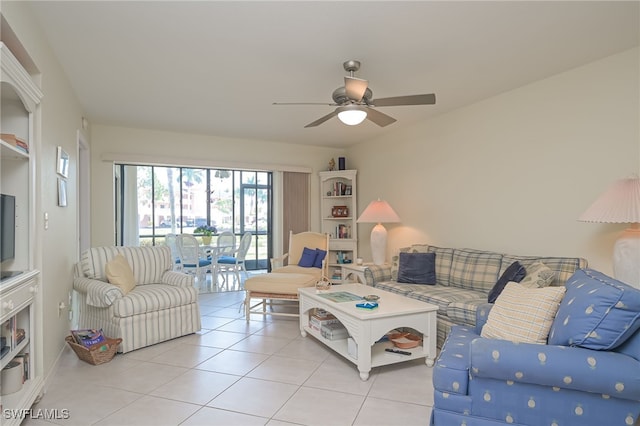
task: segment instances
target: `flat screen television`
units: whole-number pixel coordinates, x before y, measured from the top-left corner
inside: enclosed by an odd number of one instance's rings
[[[0,194],[0,263],[10,259],[14,259],[15,255],[15,232],[16,226],[15,222],[16,212],[15,196],[4,194]]]

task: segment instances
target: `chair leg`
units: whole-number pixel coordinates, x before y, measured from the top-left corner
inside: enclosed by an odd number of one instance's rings
[[[201,290],[202,286],[202,281],[201,272],[199,268],[195,270],[195,280],[196,280],[198,284],[197,285],[198,290]]]
[[[250,320],[250,305],[251,295],[249,291],[246,291],[245,302],[245,310],[246,322],[248,323]]]
[[[238,269],[237,266],[234,270],[234,274],[236,278],[236,281],[238,289],[242,288],[241,287],[240,274]]]

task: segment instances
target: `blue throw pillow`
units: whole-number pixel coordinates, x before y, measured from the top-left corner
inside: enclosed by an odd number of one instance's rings
[[[299,261],[298,266],[305,267],[309,268],[314,266],[314,264],[317,254],[316,250],[305,247],[304,247],[302,255]]]
[[[640,290],[634,288],[592,269],[584,269],[576,272],[567,282],[565,286],[567,290],[550,331],[548,343],[552,345],[575,346],[599,350],[609,350],[618,347],[640,328]]]
[[[436,281],[435,264],[435,253],[413,253],[399,252],[399,262],[397,282],[401,283],[424,284],[435,285]]]
[[[520,282],[526,275],[526,268],[517,261],[515,261],[506,269],[493,287],[489,293],[488,298],[488,303],[494,303],[508,282]]]
[[[325,258],[327,253],[326,251],[318,248],[316,248],[316,253],[317,253],[313,266],[317,268],[322,268],[322,262]]]

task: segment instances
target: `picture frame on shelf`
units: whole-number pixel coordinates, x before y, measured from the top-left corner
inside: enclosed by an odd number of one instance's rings
[[[352,195],[352,185],[347,185],[345,189],[345,191],[344,195],[348,196]]]
[[[336,238],[339,239],[346,239],[350,238],[348,226],[344,224],[340,224],[336,226]]]
[[[59,145],[57,148],[57,154],[56,159],[57,157],[56,169],[57,173],[65,178],[68,178],[70,158],[68,153]]]
[[[333,206],[332,211],[332,217],[348,217],[349,213],[349,209],[346,205],[343,205],[339,206]]]

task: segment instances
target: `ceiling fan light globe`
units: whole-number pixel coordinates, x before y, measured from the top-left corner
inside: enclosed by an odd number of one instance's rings
[[[344,124],[352,126],[357,125],[361,123],[365,120],[367,116],[367,112],[363,109],[346,109],[338,112],[338,117]]]

